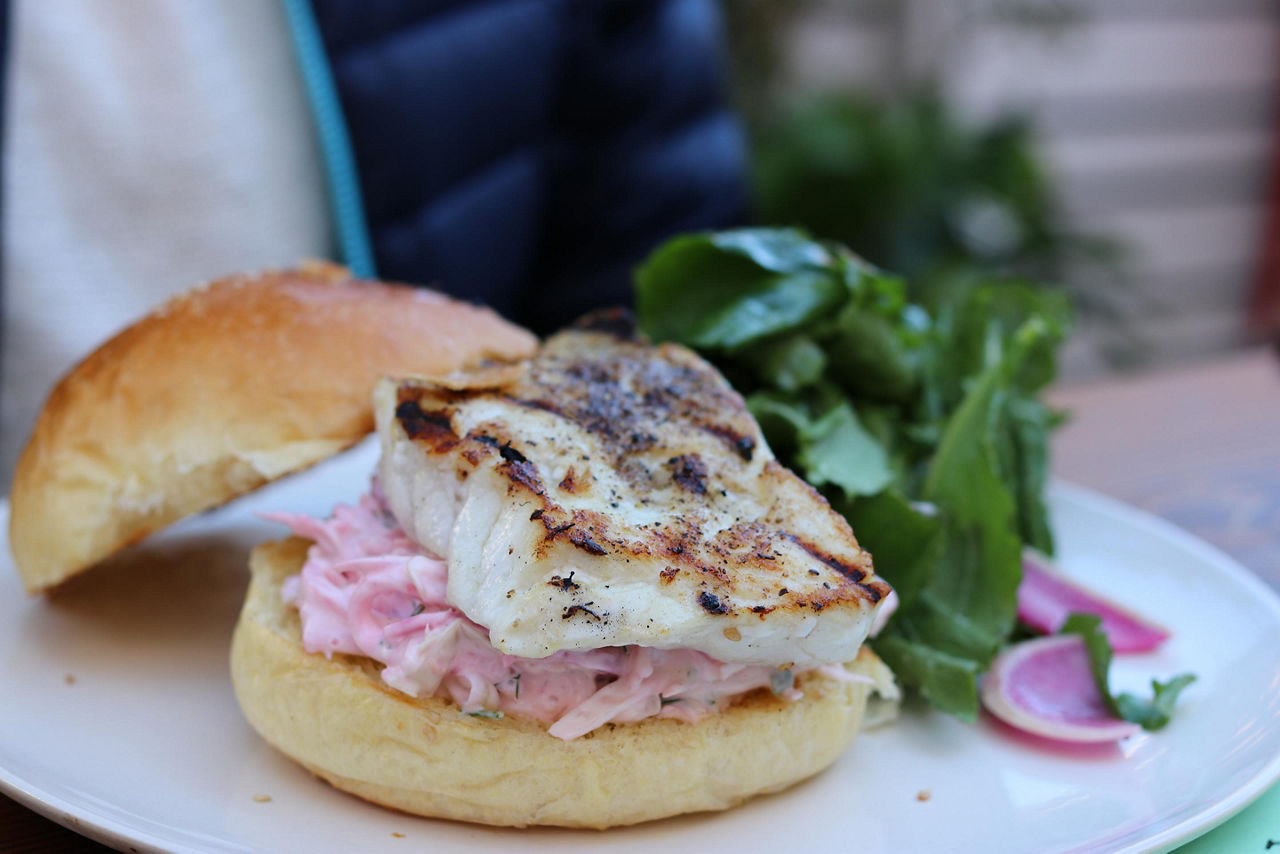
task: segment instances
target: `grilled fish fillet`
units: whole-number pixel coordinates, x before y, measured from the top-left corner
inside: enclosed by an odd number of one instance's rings
[[[380,479],[391,510],[409,535],[448,563],[447,599],[488,631],[495,648],[525,658],[616,645],[698,649],[724,661],[785,666],[853,660],[889,587],[877,577],[845,520],[813,489],[776,461],[741,399],[715,369],[684,347],[668,344],[654,347],[611,325],[618,318],[595,316],[593,323],[551,337],[532,361],[434,379],[382,380],[374,395],[382,447]]]

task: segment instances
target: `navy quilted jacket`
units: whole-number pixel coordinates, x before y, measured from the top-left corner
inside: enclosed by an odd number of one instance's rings
[[[658,241],[677,231],[733,225],[744,213],[744,132],[724,104],[720,10],[711,0],[310,0],[349,138],[376,272],[385,278],[432,284],[454,294],[486,303],[539,331],[547,331],[593,306],[630,302],[630,270]]]

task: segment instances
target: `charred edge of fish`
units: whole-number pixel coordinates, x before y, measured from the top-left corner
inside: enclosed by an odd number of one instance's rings
[[[877,579],[870,582],[857,582],[856,585],[864,591],[873,602],[877,603],[888,594],[889,590],[888,586],[881,580]]]
[[[535,510],[530,514],[529,521],[534,521],[538,520],[542,518],[544,514],[544,510],[541,508]]]
[[[867,573],[858,567],[849,564],[830,554],[825,552],[813,544],[791,533],[787,533],[783,535],[812,557],[836,571],[846,578],[856,583],[863,581]],[[878,594],[875,601],[878,601]]]
[[[636,318],[631,311],[623,307],[615,307],[590,312],[574,322],[571,329],[587,332],[596,332],[611,335],[622,340],[633,341],[639,340]]]
[[[673,581],[680,571],[677,567],[672,566],[668,566],[659,572],[659,574],[662,579],[663,583],[669,584]]]
[[[551,586],[566,592],[579,589],[581,585],[574,581],[573,577],[575,573],[572,570],[567,576],[553,575],[551,579],[548,583]]]
[[[584,614],[594,621],[598,622],[602,619],[600,615],[587,606],[595,603],[586,603],[586,605],[579,605],[577,604],[566,607],[562,613],[562,619],[566,620],[570,619],[579,613]]]
[[[705,465],[697,454],[688,454],[669,458],[668,463],[672,469],[674,480],[678,486],[695,494],[703,496],[706,492],[706,483],[707,471]]]
[[[447,410],[424,411],[418,401],[408,398],[400,401],[395,410],[395,418],[411,441],[424,439],[440,444],[457,442],[457,435],[453,430],[451,413]]]
[[[729,609],[716,595],[703,591],[698,594],[697,600],[699,605],[710,614],[719,615],[729,614]]]

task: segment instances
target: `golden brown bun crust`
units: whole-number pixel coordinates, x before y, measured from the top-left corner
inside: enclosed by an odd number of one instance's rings
[[[260,546],[252,557],[253,581],[233,641],[231,664],[236,694],[248,721],[268,742],[338,788],[383,805],[421,815],[508,826],[545,825],[598,828],[642,822],[688,812],[725,809],[755,795],[783,789],[828,767],[856,736],[868,686],[813,676],[802,679],[805,698],[796,702],[783,701],[764,691],[694,726],[665,718],[605,727],[568,743],[547,734],[544,725],[512,717],[495,720],[466,717],[454,703],[438,698],[414,699],[385,686],[371,660],[341,655],[329,659],[302,650],[297,612],[281,602],[280,585],[304,560],[308,541],[294,539]],[[870,671],[884,666],[865,651],[853,668]]]
[[[444,373],[484,358],[522,358],[533,353],[537,339],[488,310],[451,300],[434,292],[353,279],[344,268],[317,262],[301,269],[225,278],[178,297],[120,333],[81,362],[53,389],[18,463],[11,493],[10,543],[25,586],[31,592],[48,588],[157,529],[327,457],[355,443],[374,427],[368,395],[378,376],[389,373]]]

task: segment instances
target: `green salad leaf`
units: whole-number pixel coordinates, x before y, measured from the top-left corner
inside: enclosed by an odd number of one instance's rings
[[[846,495],[873,495],[882,491],[891,483],[893,476],[885,449],[862,427],[852,406],[844,401],[828,411],[818,420],[810,422],[802,433],[802,444],[797,459],[809,482],[818,487],[833,485],[842,489]]]
[[[792,229],[746,229],[716,234],[699,234],[677,237],[657,249],[637,273],[637,308],[649,336],[659,340],[676,340],[697,348],[731,350],[773,335],[795,330],[821,317],[838,306],[845,297],[843,283],[826,272],[833,260],[827,250]]]
[[[659,247],[635,272],[639,326],[654,340],[674,340],[699,350],[733,379],[778,457],[822,492],[848,519],[901,599],[901,608],[873,645],[904,683],[937,707],[971,720],[978,709],[977,679],[1013,630],[1023,545],[1053,551],[1043,497],[1047,467],[1047,436],[1058,417],[1036,397],[1054,375],[1056,352],[1071,320],[1064,295],[1029,283],[958,274],[923,305],[912,302],[908,283],[863,261],[842,246],[816,241],[798,229],[747,229],[680,236]]]
[[[909,640],[900,632],[894,632],[879,638],[874,648],[892,670],[901,684],[913,688],[936,708],[970,722],[976,721],[979,700],[977,680],[981,670],[973,660],[952,654],[924,643]]]
[[[843,512],[858,535],[860,542],[874,557],[877,574],[886,579],[897,593],[902,608],[909,607],[932,579],[941,561],[941,551],[944,545],[941,519],[932,505],[912,504],[896,489],[890,488],[873,495],[859,498],[844,505]]]
[[[1076,613],[1069,615],[1059,634],[1076,634],[1083,638],[1089,658],[1092,675],[1100,695],[1113,713],[1124,720],[1139,724],[1144,729],[1150,731],[1159,730],[1168,724],[1179,696],[1184,689],[1196,680],[1193,674],[1181,674],[1164,683],[1152,679],[1153,696],[1148,700],[1128,692],[1113,694],[1110,688],[1109,677],[1112,649],[1109,641],[1101,626],[1101,620],[1097,615]]]

